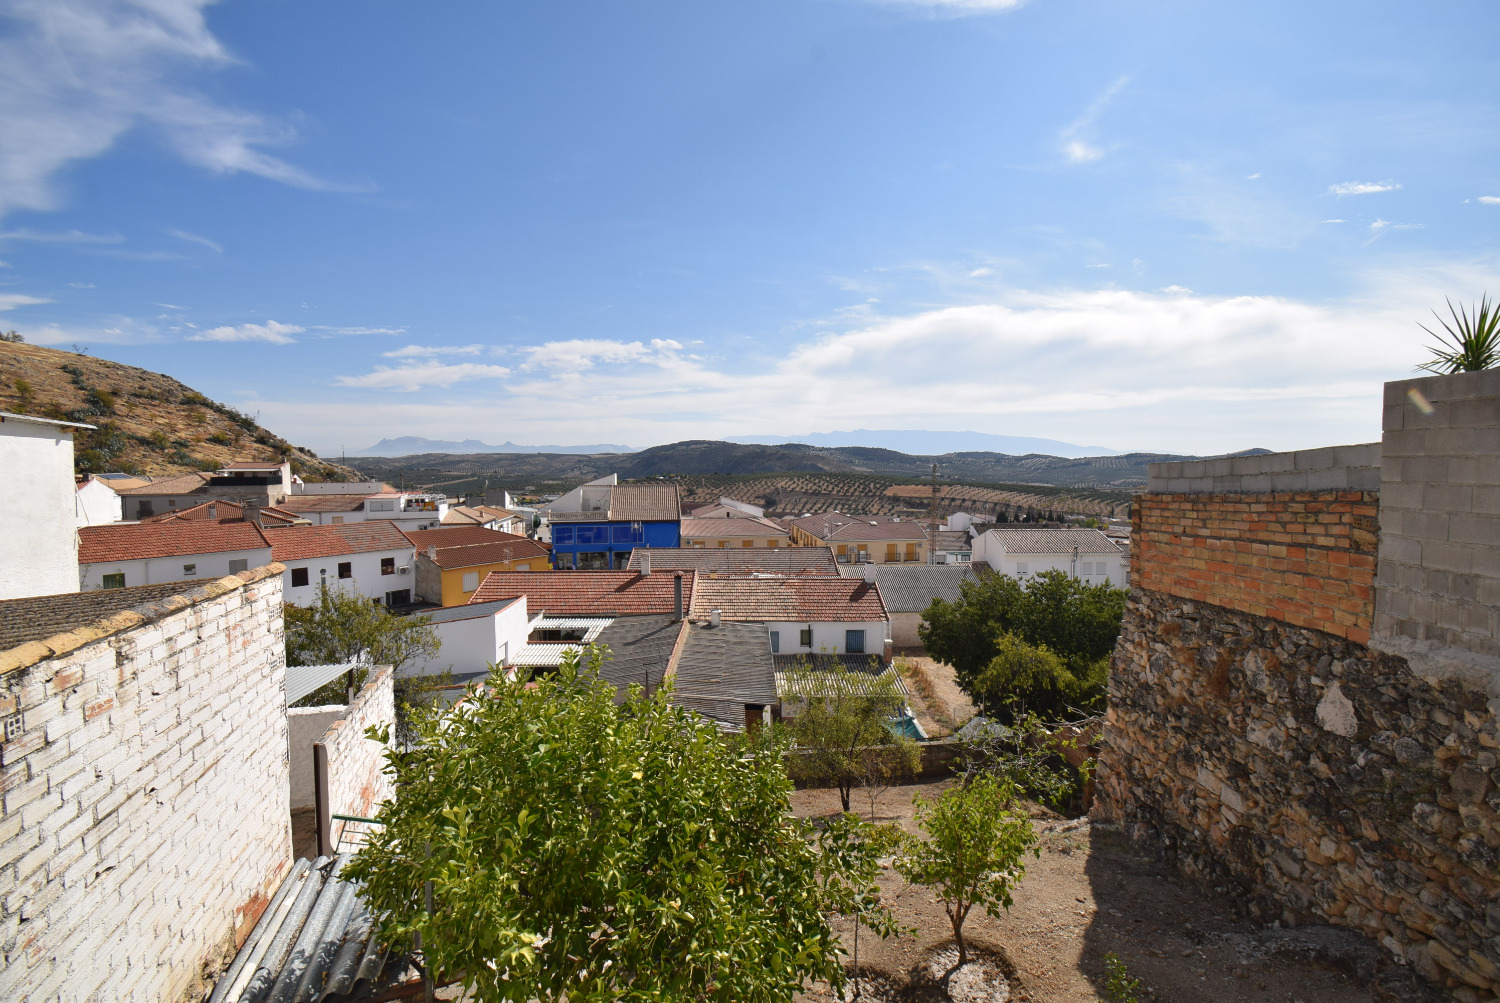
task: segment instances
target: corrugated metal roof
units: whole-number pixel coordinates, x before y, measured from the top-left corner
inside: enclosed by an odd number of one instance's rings
[[[582,617],[555,617],[539,615],[530,622],[529,629],[572,629],[585,630],[597,628],[601,629],[609,624],[613,618]]]
[[[923,612],[937,597],[952,602],[960,597],[959,583],[964,580],[976,580],[977,576],[969,565],[872,564],[841,567],[840,574],[847,578],[861,578],[871,568],[889,612]]]
[[[784,700],[795,699],[797,695],[790,685],[791,672],[803,667],[820,672],[838,665],[849,670],[848,682],[861,694],[873,692],[877,679],[889,679],[904,698],[910,695],[895,668],[885,668],[878,654],[820,654],[774,655],[777,694]]]
[[[287,665],[286,701],[289,706],[314,692],[322,686],[353,669],[364,667],[357,663],[348,663],[302,666]]]
[[[581,644],[543,643],[528,643],[516,652],[509,660],[509,664],[519,666],[556,666],[561,664],[564,654],[569,651],[581,651]]]
[[[338,877],[352,855],[345,853],[336,858],[320,857],[313,861],[298,860],[210,996],[207,1003],[321,1003],[324,999],[356,1000],[379,994],[389,996],[391,988],[421,984],[405,953],[379,943],[377,921],[361,898],[359,886]]]

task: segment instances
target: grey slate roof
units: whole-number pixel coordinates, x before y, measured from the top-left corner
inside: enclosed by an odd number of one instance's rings
[[[660,687],[682,628],[682,621],[677,621],[669,614],[618,617],[600,633],[596,643],[610,648],[609,656],[602,666],[601,675],[623,692],[632,683],[644,684],[653,693]]]
[[[771,705],[777,701],[773,656],[770,649],[769,628],[763,623],[726,622],[715,627],[706,622],[690,622],[676,671],[673,702],[736,727],[744,726],[744,705]]]
[[[1119,555],[1122,550],[1097,529],[1037,528],[1009,528],[997,527],[985,531],[993,538],[997,538],[1008,555],[1047,555],[1070,554],[1076,545],[1080,554],[1094,554]]]
[[[920,612],[925,610],[936,597],[955,602],[959,597],[959,583],[965,580],[977,580],[974,571],[966,565],[873,564],[867,565],[841,566],[839,570],[844,577],[862,577],[867,567],[875,570],[876,582],[890,612]]]
[[[825,547],[749,548],[649,548],[652,571],[691,570],[704,572],[790,574],[837,574],[838,567],[831,548]],[[640,570],[639,561],[646,548],[636,548],[631,554],[629,570]]]
[[[431,623],[438,623],[472,619],[482,616],[490,616],[518,601],[518,597],[469,604],[416,611],[414,615],[429,617]]]

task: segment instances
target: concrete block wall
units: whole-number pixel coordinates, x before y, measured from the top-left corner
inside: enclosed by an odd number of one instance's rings
[[[1378,494],[1356,490],[1247,493],[1147,493],[1134,498],[1130,579],[1133,586],[1280,620],[1362,642],[1369,636],[1374,606]],[[1153,464],[1153,479],[1170,483],[1174,478],[1154,476],[1157,466],[1195,466],[1191,464]]]
[[[1500,370],[1388,382],[1384,399],[1378,597],[1372,646],[1405,657],[1416,672],[1433,678],[1460,677],[1488,691],[1491,701],[1500,701]],[[1432,414],[1425,414],[1409,394],[1415,390],[1430,403]]]
[[[1204,494],[1347,491],[1377,491],[1381,485],[1381,444],[1371,443],[1255,455],[1150,464],[1147,493],[1187,493]]]
[[[179,1000],[196,994],[250,930],[291,863],[280,564],[215,581],[144,610],[116,614],[97,624],[0,653],[0,712],[23,714],[23,732],[0,748],[0,955],[0,1000]]]
[[[342,716],[330,724],[321,739],[327,750],[331,813],[373,817],[381,802],[390,798],[394,792],[389,776],[384,772],[386,746],[365,736],[366,728],[394,724],[393,670],[389,665],[372,668],[365,684]],[[332,832],[335,843],[341,837],[344,823],[335,821]]]

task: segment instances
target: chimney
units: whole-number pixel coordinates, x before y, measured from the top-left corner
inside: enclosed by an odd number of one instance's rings
[[[720,626],[721,620],[721,609],[715,608],[710,613],[710,622],[711,626],[716,628]]]
[[[875,584],[876,580],[876,570],[877,566],[873,563],[866,563],[863,569],[863,580],[868,584]]]
[[[259,499],[252,497],[245,499],[242,503],[243,518],[247,522],[252,522],[258,526],[262,526],[262,521],[261,512],[262,504]]]
[[[429,560],[434,561],[436,560],[438,548],[434,545],[432,545],[426,548],[426,555]]]
[[[208,510],[208,517],[210,521],[217,521],[218,516],[217,503],[210,503]]]
[[[642,550],[640,553],[639,567],[641,576],[650,576],[651,572],[651,560],[649,550]]]
[[[674,620],[679,621],[683,620],[683,578],[681,574],[674,575]]]

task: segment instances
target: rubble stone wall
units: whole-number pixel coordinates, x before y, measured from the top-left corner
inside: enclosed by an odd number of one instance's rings
[[[1436,686],[1412,674],[1405,661],[1329,633],[1163,593],[1134,591],[1111,672],[1110,704],[1096,788],[1095,817],[1120,821],[1130,836],[1173,857],[1184,872],[1245,898],[1267,920],[1328,922],[1361,930],[1433,981],[1469,987],[1483,1000],[1500,985],[1500,738],[1484,694],[1450,679]]]
[[[0,714],[22,714],[22,731],[0,746],[0,953],[0,1000],[177,1000],[201,994],[204,976],[217,972],[258,919],[291,863],[280,564],[272,564],[85,627],[0,653]]]

